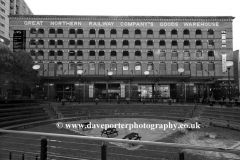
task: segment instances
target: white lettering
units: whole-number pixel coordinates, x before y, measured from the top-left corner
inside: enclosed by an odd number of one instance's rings
[[[42,25],[43,21],[24,21],[24,25]]]
[[[186,26],[200,26],[205,27],[212,26],[216,27],[215,26],[219,27],[219,22],[183,22],[183,25]]]

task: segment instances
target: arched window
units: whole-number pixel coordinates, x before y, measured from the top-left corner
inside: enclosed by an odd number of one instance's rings
[[[189,40],[184,40],[184,46],[190,46],[190,44]]]
[[[215,66],[213,62],[209,62],[208,67],[209,72],[210,71],[214,71],[215,70]]]
[[[90,29],[89,34],[96,34],[95,29]]]
[[[153,40],[148,40],[147,43],[148,46],[153,46]]]
[[[147,66],[147,70],[153,70],[154,68],[153,69],[154,65],[153,67],[153,62],[148,62]]]
[[[195,33],[197,34],[195,35],[201,35],[202,33],[203,32],[199,29],[197,29]]]
[[[38,45],[44,45],[44,40],[38,40]]]
[[[110,34],[117,34],[117,30],[115,29],[111,29]]]
[[[114,71],[117,70],[117,66],[116,62],[112,62],[110,65],[110,70]]]
[[[57,45],[63,45],[63,40],[57,40]]]
[[[30,34],[36,34],[36,32],[37,32],[35,28],[31,28],[30,30]]]
[[[35,56],[36,54],[35,50],[31,50],[30,52],[31,56]]]
[[[209,34],[207,35],[214,35],[214,30],[213,29],[209,29],[207,33]]]
[[[135,56],[141,56],[141,51],[135,51]]]
[[[69,45],[75,45],[75,40],[69,40]]]
[[[159,32],[160,35],[165,35],[166,33],[167,32],[163,29],[159,30]]]
[[[171,70],[174,71],[178,71],[178,63],[177,62],[173,62],[171,65]]]
[[[148,29],[147,32],[148,35],[153,35],[153,30],[152,29]]]
[[[208,40],[208,46],[214,46],[214,40]]]
[[[57,56],[63,56],[63,51],[59,50],[57,52]]]
[[[77,56],[83,56],[83,51],[79,50],[78,52],[77,50]]]
[[[175,29],[174,28],[171,32],[172,35],[177,35],[178,33],[179,32]]]
[[[178,52],[176,51],[172,51],[172,57],[178,57]]]
[[[117,44],[116,40],[111,40],[110,45],[112,46],[116,46]]]
[[[95,40],[90,40],[89,43],[89,45],[95,45]]]
[[[75,51],[71,50],[70,52],[69,50],[69,56],[75,56]]]
[[[38,34],[44,34],[44,29],[40,28],[39,30],[38,28]]]
[[[77,44],[78,46],[82,46],[83,44],[83,40],[77,40]]]
[[[159,45],[161,46],[165,46],[166,45],[165,40],[160,40]]]
[[[136,62],[135,65],[135,70],[141,70],[141,63],[140,62]]]
[[[49,34],[55,34],[55,29],[51,29],[53,28],[49,29]]]
[[[139,35],[141,34],[141,30],[140,29],[136,29],[135,32],[136,35],[140,34]]]
[[[198,71],[202,71],[202,63],[201,62],[197,62],[196,65],[196,70]]]
[[[159,66],[159,68],[161,71],[165,71],[166,69],[166,63],[165,62],[161,62]]]
[[[184,65],[184,71],[190,71],[190,63],[189,62],[185,62]]]
[[[208,56],[210,57],[214,57],[214,51],[208,51]]]
[[[129,56],[129,51],[123,51],[123,56]]]
[[[111,51],[110,54],[111,57],[113,57],[117,56],[117,52],[115,51]]]
[[[184,57],[190,57],[190,52],[188,51],[184,51]]]
[[[75,34],[75,29],[70,29],[69,32],[69,34]]]
[[[44,56],[44,51],[40,50],[38,50],[38,56]]]
[[[49,52],[49,56],[55,56],[55,51],[51,50]]]
[[[105,30],[103,29],[99,29],[99,34],[105,34]]]
[[[89,56],[95,56],[95,51],[89,51]]]
[[[99,62],[99,71],[105,71],[105,63],[103,62]]]
[[[99,51],[99,56],[105,56],[105,52],[103,51]]]
[[[147,55],[148,57],[152,57],[153,55],[153,51],[149,50],[151,51],[147,51]]]
[[[57,28],[57,34],[63,34],[63,29],[59,28],[58,30]]]
[[[197,40],[196,42],[196,46],[202,46],[202,41],[201,40]]]
[[[202,57],[202,51],[198,50],[197,52],[196,50],[196,57]]]
[[[135,43],[135,45],[140,46],[141,45],[141,41],[140,40],[136,40]]]
[[[178,44],[177,40],[173,40],[171,43],[172,46],[177,46]]]
[[[162,51],[161,49],[160,54],[159,56],[162,57],[166,57],[166,53],[163,49]]]
[[[189,29],[185,29],[183,32],[184,35],[189,35],[190,33]]]
[[[49,45],[55,45],[55,40],[49,40]]]
[[[128,46],[129,45],[129,41],[127,40],[123,40],[123,46]]]
[[[128,62],[124,62],[123,65],[123,70],[129,70],[129,63]]]
[[[83,29],[77,29],[77,34],[83,34]]]
[[[34,39],[30,40],[29,44],[30,42],[30,45],[36,45],[36,40],[32,40]]]
[[[127,29],[123,29],[123,34],[129,34],[129,30]]]
[[[102,45],[104,46],[105,45],[105,41],[103,40],[99,40],[99,46]]]

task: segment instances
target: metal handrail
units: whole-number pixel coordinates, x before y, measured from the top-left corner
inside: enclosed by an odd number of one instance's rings
[[[5,133],[14,133],[21,134],[34,135],[43,136],[58,137],[67,138],[80,139],[100,141],[107,142],[129,143],[134,144],[146,145],[161,146],[176,148],[189,149],[199,150],[210,151],[218,152],[231,153],[240,154],[240,150],[231,149],[219,148],[214,147],[200,146],[184,144],[171,143],[159,142],[141,141],[130,140],[118,139],[110,138],[94,137],[80,136],[76,135],[58,134],[53,133],[35,132],[24,131],[6,130],[0,129],[0,132]]]

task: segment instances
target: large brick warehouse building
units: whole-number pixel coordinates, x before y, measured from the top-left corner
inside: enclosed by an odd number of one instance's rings
[[[166,98],[191,100],[195,97],[207,97],[212,96],[217,99],[228,94],[228,70],[226,66],[226,61],[233,61],[232,24],[233,17],[166,17],[134,16],[72,16],[12,15],[10,18],[10,34],[11,48],[17,53],[17,45],[14,40],[18,33],[22,34],[25,42],[21,48],[29,51],[34,61],[40,65],[39,73],[40,79],[39,91],[44,91],[41,95],[51,100],[71,95],[82,101],[86,101],[99,97],[109,99],[122,98],[138,99],[142,97],[149,98]],[[233,67],[230,71],[231,95],[233,96],[237,90],[234,84]]]

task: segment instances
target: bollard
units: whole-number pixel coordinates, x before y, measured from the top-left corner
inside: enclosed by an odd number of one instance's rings
[[[101,147],[101,160],[107,160],[107,146],[105,142],[104,141]]]
[[[22,154],[22,160],[24,160],[24,154]]]
[[[179,153],[179,160],[184,160],[184,152],[180,152],[182,153]]]
[[[47,139],[46,138],[42,138],[41,141],[41,147],[40,160],[47,160]]]
[[[9,156],[9,160],[12,160],[12,152],[10,152]]]

